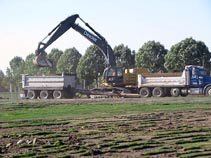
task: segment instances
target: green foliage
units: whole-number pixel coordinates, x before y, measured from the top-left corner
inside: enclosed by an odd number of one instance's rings
[[[99,73],[102,74],[104,70],[105,66],[105,62],[104,57],[101,52],[96,46],[92,45],[93,46],[88,47],[84,56],[80,59],[77,69],[77,74],[79,78],[79,79],[83,80],[82,79],[86,80],[86,84],[89,85],[96,79],[98,78],[98,75]]]
[[[56,74],[57,69],[56,68],[57,62],[58,64],[59,59],[63,53],[61,50],[55,48],[53,49],[52,49],[50,53],[49,53],[47,57],[49,60],[50,61],[53,63],[53,67],[49,67],[51,68],[48,67],[49,70],[49,74]]]
[[[120,45],[114,47],[114,53],[116,60],[116,62],[117,66],[124,67],[129,67],[133,68],[135,65],[135,51],[130,51],[132,50],[127,47],[129,46],[124,46],[124,44],[120,44]]]
[[[161,70],[165,70],[164,67],[164,57],[167,53],[167,51],[164,47],[163,45],[158,42],[152,41],[148,41],[147,43],[143,43],[145,44],[139,49],[137,54],[136,55],[136,66],[139,67],[144,67],[149,68],[150,72],[157,72]]]
[[[192,38],[187,38],[176,44],[171,47],[169,52],[168,53],[165,57],[165,67],[167,70],[176,71],[182,71],[186,65],[200,65],[210,69],[210,62],[211,54],[208,49],[206,45],[201,41],[197,41]]]
[[[0,86],[2,86],[2,83],[5,77],[5,76],[2,70],[0,70]]]
[[[1,69],[0,71],[0,91],[6,91],[6,89],[8,89],[6,77],[3,71]]]
[[[39,74],[39,67],[38,67],[33,63],[34,57],[35,59],[35,54],[32,53],[28,55],[25,60],[24,74],[32,75],[36,75]]]
[[[56,69],[57,67],[57,73],[76,73],[76,69],[79,61],[82,55],[79,53],[77,49],[73,47],[74,48],[66,49],[64,52],[60,57],[57,64]]]
[[[21,74],[23,74],[24,70],[24,61],[21,57],[17,57],[17,56],[15,57],[9,62],[11,70],[10,68],[10,82],[13,83],[13,88],[16,92],[20,87],[22,85],[18,84],[21,82]]]

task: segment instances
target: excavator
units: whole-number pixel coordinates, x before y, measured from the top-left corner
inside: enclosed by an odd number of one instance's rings
[[[47,59],[45,49],[71,28],[79,33],[89,41],[98,47],[99,49],[102,53],[105,59],[107,65],[104,71],[103,76],[103,87],[114,87],[112,88],[105,88],[102,90],[108,91],[113,90],[111,91],[117,90],[118,92],[127,90],[129,89],[124,87],[136,87],[136,74],[139,72],[145,72],[148,70],[142,69],[125,69],[121,67],[116,67],[116,65],[114,53],[111,47],[103,36],[92,28],[89,24],[82,19],[78,14],[73,14],[75,15],[70,16],[64,20],[59,23],[53,30],[49,32],[47,36],[40,42],[39,41],[38,47],[35,53],[37,55],[36,56],[33,63],[41,67],[52,67],[54,63],[52,63]],[[85,29],[78,24],[76,22],[77,19],[81,20],[92,32],[89,31]],[[47,42],[43,42],[47,39],[48,38]]]

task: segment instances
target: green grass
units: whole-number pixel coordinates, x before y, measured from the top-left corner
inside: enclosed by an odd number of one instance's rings
[[[163,112],[183,110],[201,110],[206,109],[204,110],[211,109],[211,108],[210,104],[206,103],[174,103],[170,104],[155,104],[151,105],[123,104],[111,105],[107,104],[103,105],[67,105],[63,104],[59,105],[50,105],[37,108],[37,106],[33,107],[33,105],[27,104],[29,105],[25,105],[21,104],[17,106],[18,105],[4,105],[4,108],[7,107],[6,109],[0,111],[0,122],[4,122],[24,120],[48,119],[65,119],[78,118],[82,119],[86,118],[90,118],[97,117],[95,118],[106,117],[110,117],[116,115],[134,114],[152,112]],[[15,106],[15,110],[10,110],[14,108]],[[27,109],[23,108],[21,107],[27,107]]]
[[[121,157],[126,151],[131,157],[139,155],[142,157],[157,157],[165,155],[175,157],[191,157],[206,156],[210,154],[211,149],[210,145],[211,141],[211,129],[209,125],[209,116],[211,109],[211,104],[206,101],[199,102],[184,103],[171,103],[137,104],[111,104],[75,105],[62,104],[58,105],[36,103],[20,104],[0,104],[0,130],[6,131],[0,135],[1,140],[5,143],[0,145],[0,149],[4,150],[9,139],[15,142],[12,145],[18,152],[2,155],[10,157],[50,157],[54,155],[57,157],[69,157],[69,155],[75,157],[89,157],[97,155],[104,157],[111,155],[114,157]],[[15,145],[19,139],[25,140],[19,145]],[[31,141],[36,138],[35,144]],[[11,148],[8,147],[8,153]],[[28,139],[31,143],[27,143]]]

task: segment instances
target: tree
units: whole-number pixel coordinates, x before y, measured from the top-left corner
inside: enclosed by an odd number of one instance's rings
[[[2,70],[0,70],[0,86],[3,81],[5,77],[5,76]]]
[[[49,75],[56,74],[57,69],[56,68],[58,62],[60,57],[63,53],[61,50],[54,48],[53,48],[49,54],[47,56],[48,60],[53,64],[53,67],[41,67],[39,70],[40,73],[42,74]]]
[[[13,81],[13,86],[16,92],[20,87],[21,78],[21,74],[23,74],[24,70],[24,60],[20,57],[17,56],[15,57],[9,62],[11,70],[10,68],[10,71],[12,76],[14,83]]]
[[[63,53],[62,51],[56,48],[52,49],[50,53],[48,55],[48,59],[53,63],[53,67],[51,68],[49,68],[49,74],[55,74],[56,72],[56,66],[59,60],[59,59]]]
[[[132,50],[127,47],[129,46],[124,46],[124,44],[120,44],[120,45],[114,47],[114,53],[116,60],[116,62],[117,66],[124,67],[134,67],[135,65],[135,51],[130,51]]]
[[[148,41],[148,42],[143,44],[143,46],[139,49],[137,54],[136,55],[136,66],[139,67],[144,67],[148,68],[150,72],[157,72],[165,69],[164,66],[164,58],[167,53],[167,49],[165,49],[163,45],[158,42],[152,41]]]
[[[197,41],[190,37],[191,38],[187,38],[176,44],[171,47],[169,52],[168,53],[165,57],[165,66],[167,70],[176,71],[182,71],[186,65],[200,65],[205,67],[206,68],[210,69],[211,62],[210,64],[211,53],[209,51],[207,46],[201,41]]]
[[[19,76],[22,72],[23,74],[24,64],[24,60],[20,57],[17,56],[15,57],[9,62],[10,66],[11,69],[14,76]]]
[[[11,92],[12,90],[12,85],[16,84],[15,83],[15,80],[12,73],[10,68],[7,68],[6,70],[6,74],[7,86],[10,90]]]
[[[81,57],[82,56],[75,47],[69,49],[66,49],[64,52],[60,57],[57,64],[56,69],[57,67],[57,73],[76,73],[76,70],[79,60]]]
[[[9,88],[5,86],[7,85],[6,82],[6,81],[4,73],[1,69],[0,72],[0,92],[3,91],[7,91],[5,90]]]
[[[85,54],[80,60],[78,64],[77,70],[77,74],[79,78],[79,79],[84,80],[82,79],[86,80],[86,84],[89,85],[95,82],[93,81],[98,79],[98,75],[103,73],[105,66],[105,60],[103,55],[99,49],[95,46],[93,45],[89,47],[88,47]]]
[[[25,74],[32,75],[36,75],[40,74],[39,69],[39,67],[34,64],[33,61],[35,57],[35,54],[32,53],[28,55],[25,60],[24,73]]]

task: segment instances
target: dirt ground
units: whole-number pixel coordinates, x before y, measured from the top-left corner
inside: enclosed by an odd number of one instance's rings
[[[14,122],[9,125],[6,123],[1,122],[0,125],[0,157],[159,157],[211,157],[211,110],[190,110],[186,111],[144,113],[129,115],[120,115],[108,118],[86,119],[68,119],[36,121]],[[22,100],[14,101],[4,100],[1,104],[8,102],[19,103],[25,103],[27,102],[41,104],[68,104],[114,104],[119,103],[142,104],[163,103],[176,102],[174,103],[185,102],[200,102],[201,100],[210,101],[210,98],[192,97],[188,97],[184,98],[160,98],[142,99],[138,98],[96,99],[82,99],[60,100],[50,100],[46,101],[40,100]]]

